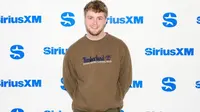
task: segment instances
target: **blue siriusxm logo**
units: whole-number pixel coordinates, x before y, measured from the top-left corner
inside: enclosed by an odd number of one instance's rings
[[[143,81],[142,80],[138,80],[137,82],[137,80],[133,80],[131,86],[130,84],[130,88],[143,88]]]
[[[163,77],[162,84],[163,84],[162,89],[163,91],[170,92],[174,91],[176,88],[176,83],[175,85],[176,80],[172,77],[165,77],[164,79]]]
[[[118,17],[109,16],[107,19],[107,24],[143,24],[144,20],[144,17],[142,16],[132,16]]]
[[[197,19],[197,24],[200,24],[200,16],[198,16]]]
[[[45,55],[65,55],[65,54],[68,49],[67,48],[57,47],[44,47],[43,52]]]
[[[56,110],[58,111],[52,110],[46,110],[43,112],[63,112],[60,110]]]
[[[27,79],[15,81],[11,80],[12,79],[6,80],[2,80],[1,78],[0,83],[0,87],[21,87],[19,88],[24,87],[41,87],[42,85],[42,80],[37,80],[33,79],[35,80]]]
[[[23,53],[24,47],[21,45],[13,45],[12,47],[11,45],[10,52],[11,52],[10,57],[13,59],[18,60],[23,58],[24,56],[24,51]]]
[[[145,55],[150,56],[194,56],[194,48],[178,48],[170,49],[158,48],[160,49],[154,48],[146,48],[145,51]]]
[[[25,23],[23,24],[34,23],[42,23],[42,16],[40,15],[27,15],[15,17],[9,15],[9,16],[4,17],[6,16],[0,16],[0,24],[18,24],[16,23],[20,24]]]
[[[171,12],[167,12],[169,13],[165,13],[163,16],[163,18],[165,22],[163,22],[163,25],[166,27],[170,27],[168,28],[175,27],[177,24],[176,16],[177,17],[175,13]]]
[[[20,108],[15,108],[10,111],[12,112],[24,112],[24,110]]]
[[[200,89],[200,80],[198,81],[196,81],[196,88]]]
[[[70,27],[74,25],[75,23],[75,18],[74,20],[75,15],[71,12],[65,12],[61,14],[61,18],[63,21],[61,23],[62,26],[66,27]]]
[[[64,86],[64,81],[62,77],[61,80],[62,85],[60,86],[62,90],[66,90],[66,88]]]

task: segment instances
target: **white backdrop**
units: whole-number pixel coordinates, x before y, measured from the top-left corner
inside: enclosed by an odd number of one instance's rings
[[[133,83],[125,98],[123,112],[200,112],[199,102],[200,98],[200,48],[199,44],[200,40],[200,1],[196,0],[167,0],[163,1],[159,0],[104,0],[109,9],[109,13],[108,22],[105,31],[110,33],[122,39],[129,46],[133,64]],[[83,11],[84,7],[89,0],[22,0],[18,1],[12,0],[0,0],[0,43],[1,47],[0,64],[0,112],[72,112],[71,107],[71,99],[68,94],[63,88],[62,79],[62,64],[64,53],[69,46],[85,34]],[[121,18],[120,21],[117,22],[117,18]],[[111,23],[114,19],[115,24]]]

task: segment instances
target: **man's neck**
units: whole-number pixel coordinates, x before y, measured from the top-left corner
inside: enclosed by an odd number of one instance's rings
[[[92,35],[88,33],[86,35],[87,38],[93,41],[97,41],[100,40],[105,37],[106,33],[107,32],[101,32],[99,35],[95,36]]]

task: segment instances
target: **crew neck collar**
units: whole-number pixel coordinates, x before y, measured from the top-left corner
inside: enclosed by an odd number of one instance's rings
[[[85,34],[85,38],[90,41],[94,42],[98,42],[103,40],[109,35],[108,32],[105,32],[105,33],[104,37],[98,40],[92,40],[87,37],[87,34]]]

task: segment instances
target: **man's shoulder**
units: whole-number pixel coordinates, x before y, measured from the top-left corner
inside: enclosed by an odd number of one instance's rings
[[[82,45],[85,39],[85,36],[82,37],[74,42],[70,47],[71,48],[75,48],[79,46],[81,43]]]
[[[110,34],[109,33],[110,40],[117,44],[117,45],[122,46],[126,46],[125,42],[120,38],[114,35]]]

